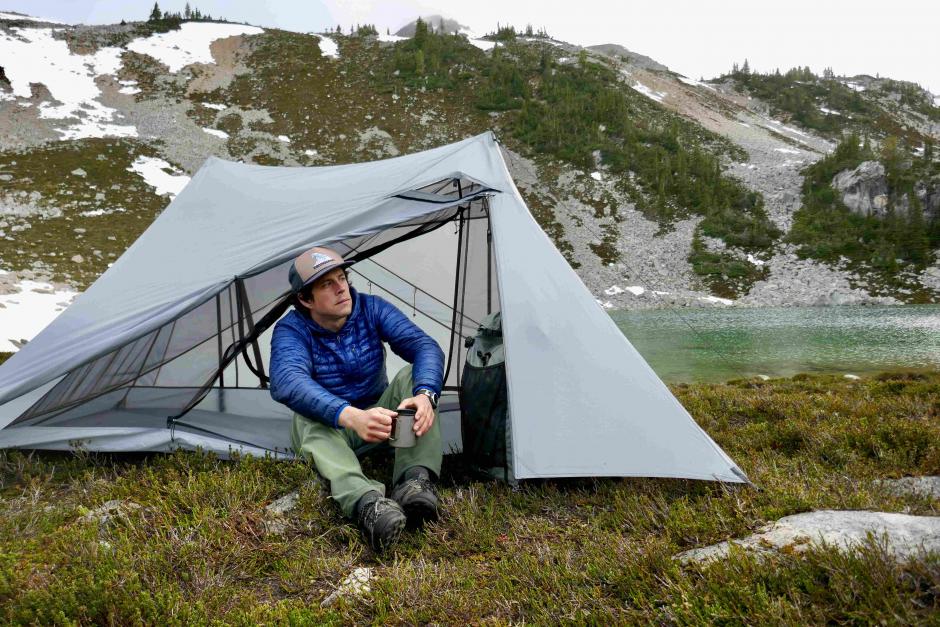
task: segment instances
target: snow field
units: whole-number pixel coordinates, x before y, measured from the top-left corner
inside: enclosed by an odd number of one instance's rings
[[[8,100],[27,99],[32,95],[31,83],[42,83],[59,105],[44,101],[40,106],[40,118],[68,120],[68,126],[59,130],[64,140],[107,136],[138,137],[137,127],[116,123],[117,111],[100,103],[101,91],[95,83],[96,76],[116,75],[121,68],[123,49],[115,47],[102,48],[93,55],[72,54],[65,41],[54,37],[52,28],[29,28],[13,27],[9,33],[0,31],[0,63],[11,83],[12,93],[1,97]],[[192,63],[213,63],[210,47],[213,41],[236,35],[250,35],[262,33],[262,28],[236,24],[198,23],[184,23],[178,31],[172,31],[134,40],[128,44],[127,49],[153,57],[175,72]],[[135,81],[121,81],[120,93],[130,96],[141,92]],[[21,16],[0,13],[0,18],[6,15],[8,19],[26,19]]]
[[[55,290],[51,284],[25,280],[16,284],[17,292],[8,294],[0,294],[0,352],[15,352],[19,349],[13,342],[32,339],[64,310],[79,293],[68,289]]]
[[[211,54],[210,47],[215,40],[239,35],[254,35],[263,33],[263,29],[257,27],[237,24],[226,24],[206,22],[188,22],[182,24],[179,30],[155,34],[149,37],[137,39],[129,43],[126,49],[150,56],[166,65],[172,73],[178,72],[184,67],[193,63],[213,64],[214,60]]]
[[[64,40],[54,39],[52,28],[11,28],[10,33],[0,32],[0,63],[4,68],[13,92],[7,99],[30,98],[32,94],[31,83],[44,84],[52,96],[60,105],[44,102],[39,107],[41,118],[51,119],[74,120],[66,129],[59,129],[63,139],[75,139],[108,135],[122,137],[137,137],[137,129],[133,126],[115,124],[116,110],[105,106],[98,101],[100,91],[94,81],[95,76],[115,73],[120,68],[122,50],[118,48],[104,48],[92,55],[73,55]]]

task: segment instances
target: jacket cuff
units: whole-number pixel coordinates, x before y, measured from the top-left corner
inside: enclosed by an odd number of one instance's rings
[[[436,395],[440,396],[441,390],[437,386],[423,383],[415,384],[412,390],[412,395],[415,397],[420,389],[426,389],[430,390],[436,394]]]
[[[338,429],[342,428],[339,424],[339,418],[342,411],[347,407],[351,406],[351,404],[347,402],[343,402],[338,408],[334,414],[332,418],[332,427]]]

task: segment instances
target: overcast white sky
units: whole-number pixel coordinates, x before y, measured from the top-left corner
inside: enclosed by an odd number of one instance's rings
[[[851,75],[865,73],[915,81],[940,96],[940,3],[935,0],[791,0],[787,2],[758,0],[654,0],[648,1],[556,0],[477,0],[460,2],[453,0],[189,0],[203,11],[232,20],[301,31],[320,31],[341,24],[345,31],[351,23],[374,23],[381,30],[395,30],[418,15],[444,14],[482,34],[495,28],[497,22],[546,28],[553,37],[580,45],[616,43],[646,55],[691,78],[712,78],[747,58],[753,68],[763,71],[808,65],[818,73],[828,65],[838,74]],[[126,19],[145,19],[153,4],[151,0],[0,0],[0,8],[77,23],[111,23]],[[186,0],[166,0],[159,2],[162,9],[181,10]]]

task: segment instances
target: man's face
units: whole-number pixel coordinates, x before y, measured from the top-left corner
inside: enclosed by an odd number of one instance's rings
[[[352,309],[352,302],[349,287],[344,269],[338,267],[315,281],[311,290],[311,299],[301,301],[310,311],[312,316],[326,319],[340,319],[350,316]]]

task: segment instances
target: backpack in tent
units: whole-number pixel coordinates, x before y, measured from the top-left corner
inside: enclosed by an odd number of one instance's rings
[[[498,477],[510,480],[507,452],[510,448],[505,359],[500,312],[485,316],[475,336],[468,337],[465,344],[468,352],[461,382],[460,398],[461,416],[461,433],[464,455],[471,465],[485,470]]]

